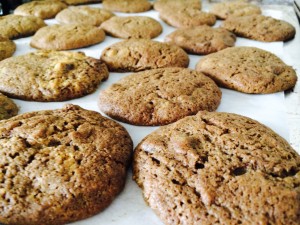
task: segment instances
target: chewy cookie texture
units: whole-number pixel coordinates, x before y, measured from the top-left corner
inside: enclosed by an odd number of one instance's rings
[[[150,10],[152,6],[150,2],[147,1],[149,0],[103,0],[103,6],[104,8],[112,11],[128,13],[133,13],[144,12]]]
[[[101,81],[108,79],[108,71],[106,65],[99,60],[87,56],[83,53],[56,51],[50,51],[42,50],[31,53],[6,59],[0,62],[0,91],[9,96],[25,100],[46,102],[53,101],[63,101],[84,96],[96,90]]]
[[[126,130],[119,124],[102,116],[96,112],[86,110],[74,105],[67,105],[62,109],[56,110],[40,111],[23,114],[7,120],[0,121],[0,131],[1,135],[0,144],[0,209],[0,222],[6,224],[38,225],[43,224],[64,224],[83,219],[94,215],[106,208],[123,189],[132,152],[132,141]]]
[[[18,106],[10,99],[4,95],[0,93],[0,120],[7,119],[16,115],[18,115],[17,114],[19,110]]]
[[[8,39],[9,38],[2,37],[0,34],[0,61],[6,58],[11,57],[14,53],[16,49],[16,45],[13,41]]]
[[[186,116],[195,114],[199,111],[204,110],[212,111],[216,110],[221,100],[221,91],[213,81],[201,73],[193,70],[182,68],[164,68],[160,69],[147,70],[127,76],[100,93],[98,103],[101,111],[118,120],[137,125],[165,125],[176,121]]]
[[[294,149],[282,138],[267,127],[252,119],[234,114],[210,112],[200,112],[195,116],[189,116],[172,124],[160,128],[145,138],[137,147],[134,152],[134,179],[143,191],[144,199],[162,220],[166,224],[201,224],[283,224],[298,225],[300,220],[300,188],[300,157]]]

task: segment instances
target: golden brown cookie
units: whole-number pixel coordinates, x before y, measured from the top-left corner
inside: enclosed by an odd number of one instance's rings
[[[213,28],[206,25],[201,25],[203,26],[199,26],[191,28],[182,28],[175,31],[165,37],[165,41],[172,44],[178,45],[189,53],[196,54],[208,54],[219,51],[225,48],[234,46],[236,38],[234,34],[230,32],[223,28]]]
[[[171,8],[192,8],[196,9],[201,10],[201,0],[156,0],[153,5],[153,8],[157,11],[162,12],[160,11],[168,10]]]
[[[69,5],[77,5],[84,4],[97,3],[101,2],[101,0],[62,0]]]
[[[10,99],[4,95],[0,93],[0,120],[7,119],[16,115],[18,115],[17,114],[19,110],[18,106]]]
[[[68,24],[60,25],[56,24],[54,25],[48,26],[41,29],[31,38],[30,46],[38,49],[55,50],[65,50],[81,48],[96,44],[102,42],[105,38],[105,32],[101,28],[88,24]]]
[[[133,38],[139,39],[140,38],[151,39],[156,37],[162,33],[162,29],[163,29],[160,23],[154,19],[150,17],[144,16],[129,16],[127,17],[113,17],[106,21],[102,23],[101,27],[107,34],[112,36],[115,37],[126,39]]]
[[[38,17],[42,19],[45,19],[54,18],[57,13],[66,8],[68,8],[66,4],[60,1],[56,0],[53,0],[49,1],[34,1],[25,3],[19,6],[14,10],[14,14],[19,15],[25,16],[29,16],[29,15]]]
[[[0,34],[0,61],[6,58],[11,57],[14,53],[16,49],[16,45],[13,41],[8,39],[9,38],[2,37]]]
[[[297,76],[295,71],[292,67],[287,65],[279,58],[275,55],[267,51],[253,47],[232,47],[206,56],[201,59],[196,66],[196,70],[202,72],[212,78],[220,86],[246,93],[272,93],[286,90],[295,86],[297,80]]]
[[[267,42],[280,41],[286,41],[294,38],[296,32],[294,27],[289,23],[285,21],[276,19],[274,18],[261,15],[253,15],[251,16],[231,17],[224,21],[221,26],[239,36],[255,40]]]
[[[7,38],[11,39],[15,39],[23,37],[31,36],[32,35],[38,30],[42,27],[46,26],[45,22],[40,18],[33,16],[24,16],[16,15],[10,14],[12,15],[1,16],[0,19],[0,35]]]
[[[221,2],[213,5],[210,11],[210,12],[214,14],[220,19],[226,19],[231,16],[241,16],[254,15],[258,15],[262,13],[260,8],[259,6],[242,1],[233,1],[229,2]]]
[[[106,20],[107,20],[113,16],[115,15],[111,12],[107,10],[99,8],[95,8],[87,6],[71,6],[66,9],[62,10],[61,12],[57,14],[55,18],[59,23],[64,24],[81,24],[81,23],[94,25],[98,26]]]
[[[132,152],[132,141],[127,131],[119,124],[102,116],[96,112],[86,110],[74,105],[68,105],[61,109],[32,112],[20,115],[0,122],[0,131],[1,135],[0,144],[0,199],[1,205],[0,222],[6,224],[40,225],[65,224],[95,215],[110,205],[118,193],[122,191],[125,182],[127,169],[129,165]]]
[[[299,187],[300,181],[300,157],[294,149],[285,140],[270,129],[256,121],[243,116],[228,113],[206,112],[201,111],[195,116],[189,116],[170,125],[164,126],[147,136],[137,147],[134,152],[134,179],[142,189],[145,200],[166,225],[190,224],[188,225],[220,224],[283,224],[298,225],[300,220],[300,191]]]
[[[169,124],[189,115],[193,115],[202,110],[212,111],[216,110],[221,100],[221,91],[213,81],[201,73],[193,70],[182,68],[164,68],[160,69],[148,70],[127,76],[100,93],[98,102],[100,110],[112,118],[135,125],[143,125],[152,126]]]
[[[108,47],[102,52],[101,59],[105,62],[108,67],[110,71],[127,72],[135,72],[150,69],[162,68],[169,67],[188,67],[189,62],[189,58],[185,51],[179,47],[165,43],[154,41],[147,39],[130,39],[124,41],[118,42]]]
[[[103,7],[108,10],[119,12],[130,13],[135,13],[142,12],[150,10],[152,6],[151,3],[146,0],[103,0]]]
[[[93,92],[96,90],[101,81],[108,79],[108,71],[106,66],[101,61],[87,56],[83,53],[78,52],[48,51],[43,50],[31,53],[6,59],[0,62],[0,91],[9,96],[21,99],[33,101],[63,101],[84,96]]]

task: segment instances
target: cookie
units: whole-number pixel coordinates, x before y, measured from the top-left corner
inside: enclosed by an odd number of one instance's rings
[[[29,46],[39,49],[56,50],[67,50],[81,48],[96,44],[102,42],[105,38],[105,32],[101,28],[88,24],[68,24],[60,25],[56,24],[54,25],[48,26],[38,30],[32,38]]]
[[[103,0],[103,8],[109,10],[119,12],[129,13],[133,13],[144,12],[150,10],[152,6],[151,3],[146,0]]]
[[[0,222],[6,224],[38,225],[43,224],[65,224],[92,216],[106,208],[123,189],[132,152],[132,141],[126,130],[119,124],[102,116],[96,112],[86,110],[74,105],[67,105],[62,109],[32,112],[20,115],[0,122],[0,131],[1,135],[0,144],[0,199],[1,205]]]
[[[11,39],[15,39],[23,37],[31,36],[32,35],[38,30],[42,27],[46,26],[45,22],[40,18],[33,16],[24,16],[16,15],[10,14],[12,15],[1,16],[0,19],[0,35],[7,38]]]
[[[276,19],[274,18],[261,15],[254,15],[250,16],[231,17],[224,21],[221,26],[234,33],[238,36],[260,41],[268,42],[279,41],[287,41],[294,38],[296,32],[294,27],[289,23],[285,21]]]
[[[231,16],[241,16],[254,15],[258,15],[262,13],[260,7],[256,5],[241,1],[234,1],[230,2],[221,2],[213,5],[210,11],[212,13],[216,15],[218,19],[226,19]]]
[[[19,15],[25,16],[29,16],[29,15],[38,17],[42,19],[47,19],[54,18],[57,13],[66,8],[68,8],[66,4],[60,1],[53,0],[51,1],[36,1],[28,2],[19,6],[14,10],[14,14]]]
[[[100,83],[108,78],[108,71],[106,65],[99,60],[84,55],[86,54],[79,52],[48,51],[44,50],[42,51],[38,51],[27,54],[6,59],[0,62],[0,91],[9,96],[25,100],[46,102],[53,101],[63,101],[84,96],[95,91]]]
[[[77,5],[84,4],[97,3],[101,2],[101,0],[62,0],[69,5]]]
[[[216,17],[212,13],[204,12],[194,8],[171,8],[167,9],[163,10],[165,11],[161,11],[159,15],[161,19],[169,25],[175,27],[179,28],[183,28],[194,27],[202,25],[208,25],[210,26],[214,25],[216,21]]]
[[[59,13],[57,14],[55,18],[59,23],[64,24],[78,24],[83,23],[98,26],[106,20],[107,20],[113,16],[115,15],[111,12],[107,10],[99,8],[95,8],[87,6],[71,6],[68,8],[63,10]]]
[[[246,93],[254,93],[258,94],[280,92],[291,88],[295,86],[297,79],[296,71],[291,67],[287,65],[279,58],[275,55],[267,51],[253,47],[231,47],[204,57],[200,60],[196,66],[196,70],[202,72],[212,78],[220,86]]]
[[[128,123],[136,125],[143,125],[152,126],[169,124],[189,115],[193,115],[202,110],[212,111],[216,110],[221,100],[221,91],[213,81],[201,73],[193,70],[182,68],[163,68],[144,71],[127,76],[100,93],[98,103],[100,110],[112,118]]]
[[[160,128],[145,138],[134,151],[134,179],[143,191],[144,199],[162,220],[166,224],[283,224],[299,224],[300,218],[300,191],[299,187],[300,179],[300,157],[294,149],[285,140],[270,129],[256,121],[236,114],[211,112],[200,112],[195,116],[189,116],[175,123]]]
[[[190,28],[182,28],[175,31],[165,37],[165,41],[172,44],[178,45],[189,53],[196,54],[208,54],[219,51],[225,48],[234,46],[236,39],[235,35],[225,29],[221,28],[213,28],[206,25]]]
[[[17,114],[19,110],[18,106],[10,99],[4,95],[0,93],[0,120],[7,119],[16,115],[18,115]]]
[[[156,37],[162,33],[162,27],[160,23],[154,19],[150,17],[144,16],[129,16],[127,17],[113,17],[106,21],[101,25],[101,28],[109,35],[116,37],[125,39],[134,38],[138,39],[139,38],[151,39]]]
[[[153,7],[156,11],[160,12],[165,10],[169,10],[171,8],[192,8],[196,9],[201,10],[202,5],[200,0],[158,0],[154,2]]]
[[[118,42],[110,46],[103,50],[101,57],[108,67],[109,71],[126,72],[134,72],[152,69],[170,67],[188,67],[189,62],[189,58],[185,51],[179,47],[165,43],[154,41],[147,39],[130,39],[124,41]]]
[[[12,41],[7,38],[3,37],[0,34],[0,61],[6,58],[11,57],[14,53],[16,49],[16,44]]]

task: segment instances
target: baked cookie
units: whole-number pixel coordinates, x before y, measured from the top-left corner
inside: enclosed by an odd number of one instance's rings
[[[7,38],[3,37],[0,34],[0,61],[6,58],[11,57],[14,53],[16,49],[16,44],[12,41]]]
[[[47,19],[54,18],[57,13],[66,8],[68,8],[66,4],[60,1],[56,0],[53,0],[49,1],[34,1],[25,3],[19,6],[14,10],[14,14],[18,15],[27,16],[32,15],[43,19]]]
[[[30,53],[25,55],[8,58],[0,62],[0,91],[9,96],[25,100],[36,101],[43,101],[47,102],[52,101],[63,101],[84,96],[91,93],[96,90],[101,81],[108,79],[108,71],[106,65],[99,60],[84,55],[86,54],[79,52],[48,51],[44,50]]]
[[[0,93],[0,120],[7,119],[16,115],[18,115],[17,114],[19,110],[18,106],[10,99],[4,95]]]
[[[69,5],[74,5],[87,4],[101,2],[101,0],[62,0]]]
[[[162,20],[173,27],[182,28],[194,27],[202,25],[207,25],[211,26],[215,24],[216,20],[216,17],[212,13],[204,12],[194,8],[171,8],[167,9],[163,10],[165,11],[161,11],[159,15]]]
[[[260,7],[256,5],[241,1],[233,1],[231,2],[221,2],[213,5],[210,11],[210,12],[214,14],[220,19],[226,19],[231,16],[237,16],[258,15],[262,13]]]
[[[294,38],[296,32],[294,27],[289,23],[285,21],[276,19],[274,18],[261,15],[254,15],[250,16],[231,17],[224,21],[221,26],[234,33],[239,36],[260,41],[268,42],[279,41],[286,41]]]
[[[178,45],[189,53],[196,54],[208,54],[219,51],[225,48],[234,46],[236,39],[235,35],[225,29],[221,28],[213,28],[206,25],[190,28],[182,28],[175,31],[165,37],[165,41],[172,44]]]
[[[107,10],[99,8],[95,8],[87,6],[71,6],[68,8],[63,10],[59,13],[57,14],[55,18],[59,23],[64,24],[68,24],[83,23],[98,26],[106,20],[107,20],[113,16],[115,15],[111,12]]]
[[[137,147],[134,152],[134,179],[143,190],[144,199],[162,220],[166,224],[259,224],[285,224],[298,225],[300,218],[300,191],[299,187],[300,179],[300,157],[294,149],[285,140],[270,129],[256,121],[239,115],[227,113],[207,112],[202,111],[195,116],[189,116],[175,123],[160,128],[145,138]]]
[[[0,122],[0,131],[1,135],[0,144],[0,199],[1,205],[0,222],[6,224],[22,224],[27,225],[54,224],[58,225],[65,224],[92,216],[106,208],[123,189],[132,152],[132,141],[126,130],[119,124],[102,116],[96,112],[86,110],[74,105],[67,105],[63,109],[42,111],[27,113]]]
[[[54,25],[48,26],[41,29],[31,38],[30,46],[38,49],[57,50],[64,50],[75,49],[84,47],[96,44],[102,42],[105,38],[105,32],[101,28],[88,24],[68,24],[60,25],[56,24]]]
[[[45,22],[40,18],[33,16],[23,16],[11,14],[10,15],[2,16],[0,18],[0,35],[7,38],[11,39],[15,39],[23,37],[31,36],[32,35],[38,30],[42,27],[46,26]]]
[[[112,118],[128,123],[136,125],[144,125],[151,126],[168,124],[176,121],[186,116],[195,114],[199,111],[204,110],[212,111],[216,110],[221,100],[221,91],[211,79],[199,72],[193,70],[182,68],[163,68],[159,69],[148,70],[127,76],[100,93],[98,102],[100,110]]]
[[[160,12],[165,10],[169,10],[171,8],[192,8],[196,9],[201,10],[201,0],[158,0],[154,2],[153,7],[155,10]]]
[[[212,78],[220,86],[246,93],[271,93],[283,91],[291,88],[295,86],[297,79],[296,71],[291,67],[287,65],[279,58],[275,55],[267,51],[253,47],[231,47],[204,57],[200,60],[196,66],[196,70],[202,72]]]
[[[160,23],[154,19],[150,17],[144,16],[130,16],[126,17],[113,17],[106,21],[102,23],[101,27],[107,34],[112,36],[115,37],[127,39],[132,38],[137,38],[135,39],[144,38],[149,39],[154,38],[161,34],[162,32],[162,27]]]
[[[128,72],[134,72],[152,69],[170,67],[188,67],[189,63],[189,58],[185,51],[179,47],[165,43],[154,41],[147,39],[131,39],[119,42],[118,42],[104,49],[100,58],[107,64],[109,71]]]
[[[152,6],[151,3],[146,0],[103,0],[103,7],[108,10],[120,12],[129,13],[135,13],[142,12],[150,10]]]

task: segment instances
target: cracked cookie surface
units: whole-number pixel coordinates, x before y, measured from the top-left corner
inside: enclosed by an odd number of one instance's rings
[[[223,28],[213,28],[207,25],[204,25],[191,28],[183,28],[176,30],[165,37],[165,41],[172,44],[178,45],[189,53],[196,54],[208,54],[219,51],[225,48],[234,46],[236,39],[235,35]]]
[[[101,28],[88,24],[66,24],[60,25],[56,24],[42,28],[35,33],[30,42],[30,46],[38,49],[55,50],[67,50],[81,48],[96,44],[102,42],[105,38],[105,32]]]
[[[11,39],[15,39],[23,37],[25,37],[33,35],[36,31],[45,26],[46,26],[45,22],[40,18],[33,16],[24,16],[16,15],[10,14],[12,15],[2,16],[0,18],[0,32],[1,36]]]
[[[199,10],[201,10],[202,4],[201,6],[201,1],[197,0],[156,0],[153,4],[154,11],[155,10],[159,12],[163,12],[165,10],[169,10],[170,8],[174,9],[185,8],[193,8]]]
[[[0,120],[7,119],[16,115],[18,115],[17,114],[19,110],[18,106],[10,99],[4,95],[0,93]]]
[[[108,71],[106,65],[99,60],[91,57],[87,57],[84,53],[40,50],[35,52],[20,56],[12,57],[4,60],[0,62],[0,91],[9,96],[25,100],[40,101],[62,101],[80,97],[89,94],[96,90],[101,81],[108,79]]]
[[[101,58],[106,64],[110,71],[127,72],[135,72],[150,69],[162,68],[169,67],[188,67],[189,62],[189,58],[185,51],[179,47],[165,43],[160,42],[146,39],[131,39],[119,42],[118,42],[110,46],[103,50]]]
[[[118,120],[137,125],[163,125],[171,123],[180,119],[188,115],[193,115],[202,110],[212,111],[216,110],[221,100],[221,91],[213,81],[201,73],[193,70],[181,68],[165,68],[149,70],[130,75],[122,79],[105,90],[100,92],[98,102],[100,110],[106,114]]]
[[[152,6],[151,3],[146,0],[103,0],[103,8],[113,11],[128,13],[133,13],[144,12],[150,10]]]
[[[196,70],[202,72],[212,78],[220,86],[246,93],[272,93],[287,90],[295,86],[297,80],[297,76],[295,71],[292,67],[287,65],[279,58],[270,52],[254,47],[231,47],[204,57],[196,64]]]
[[[132,152],[132,141],[126,130],[119,124],[102,116],[98,112],[89,111],[73,105],[67,105],[63,109],[32,112],[20,115],[5,121],[0,121],[0,222],[6,224],[38,225],[43,224],[63,224],[89,217],[98,213],[108,206],[119,192],[123,189],[126,177],[126,172],[129,165]]]
[[[150,17],[144,16],[130,16],[128,17],[115,17],[111,18],[103,23],[102,22],[101,28],[108,34],[114,37],[122,38],[127,39],[131,38],[140,39],[138,38],[150,39],[154,38],[161,34],[163,29],[160,23],[154,19]]]
[[[236,114],[209,112],[200,112],[196,115],[187,117],[172,124],[160,128],[145,138],[137,147],[134,152],[134,179],[142,189],[144,198],[149,205],[166,224],[253,224],[285,224],[298,225],[300,218],[300,157],[294,149],[285,140],[270,129],[254,120]]]
[[[260,15],[250,15],[252,16],[231,17],[224,21],[220,26],[234,33],[239,36],[255,40],[267,42],[282,41],[287,41],[294,38],[296,31],[294,26],[289,23],[285,21],[276,19],[271,17]]]
[[[14,53],[16,49],[16,45],[13,41],[8,39],[9,38],[2,37],[0,34],[0,61],[6,58],[11,57]]]

